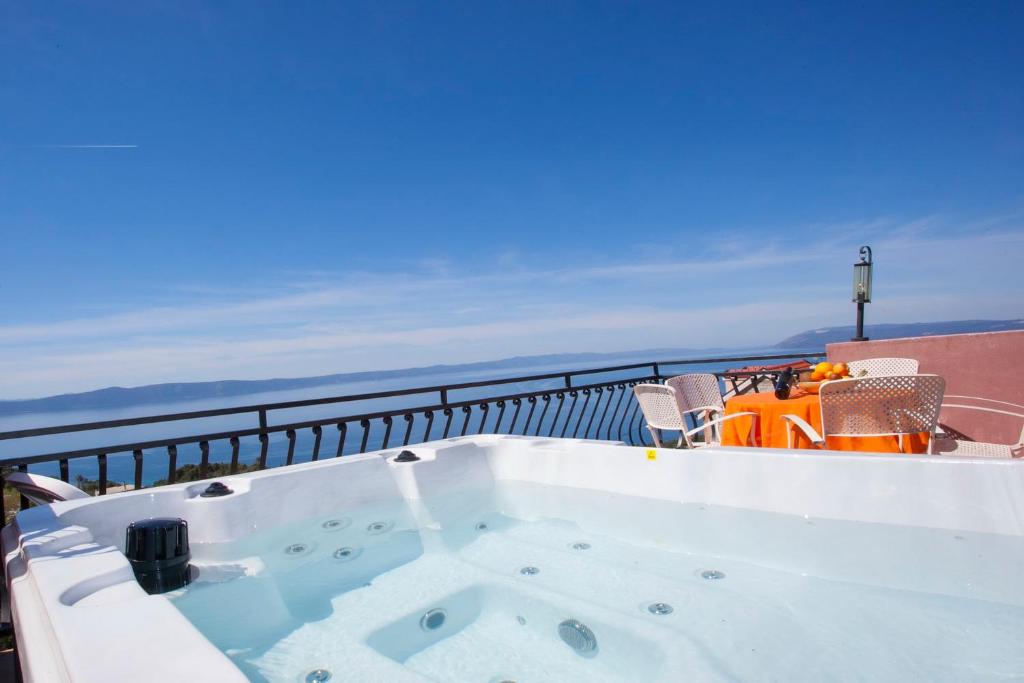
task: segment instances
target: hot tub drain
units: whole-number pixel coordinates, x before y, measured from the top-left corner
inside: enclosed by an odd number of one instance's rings
[[[568,619],[558,624],[558,632],[561,639],[575,651],[582,656],[593,656],[598,648],[596,637],[589,627],[575,619]]]

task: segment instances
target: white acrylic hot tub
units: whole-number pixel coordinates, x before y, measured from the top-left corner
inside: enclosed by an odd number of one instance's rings
[[[480,435],[412,446],[420,462],[393,463],[398,449],[220,479],[235,491],[224,498],[199,498],[206,483],[171,486],[27,510],[4,530],[3,545],[23,670],[34,681],[328,680],[380,681],[631,680],[1001,680],[1024,676],[1024,652],[1018,636],[1024,626],[1024,462],[740,449],[658,450],[587,441]],[[196,579],[187,589],[161,596],[145,595],[120,551],[128,522],[156,516],[188,520]]]

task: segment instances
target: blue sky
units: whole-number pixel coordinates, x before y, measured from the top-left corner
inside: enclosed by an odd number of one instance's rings
[[[301,375],[563,351],[767,345],[802,329],[852,322],[848,279],[859,244],[871,243],[876,253],[876,301],[868,309],[868,322],[1021,317],[1024,243],[1024,3],[737,3],[496,3],[0,2],[0,398],[156,382]]]

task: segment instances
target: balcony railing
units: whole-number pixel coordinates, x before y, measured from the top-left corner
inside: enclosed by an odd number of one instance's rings
[[[118,458],[119,471],[131,473],[131,489],[176,482],[179,466],[193,463],[198,479],[206,478],[218,462],[218,473],[257,469],[341,456],[448,437],[492,433],[616,440],[636,445],[649,443],[643,417],[631,388],[639,383],[660,381],[688,370],[715,371],[727,393],[757,391],[761,384],[775,377],[772,371],[726,372],[725,368],[739,364],[823,357],[822,351],[805,353],[659,361],[323,398],[174,413],[0,432],[0,467],[59,476],[69,482],[74,468],[79,482],[90,481],[98,495],[109,493],[111,458]],[[154,463],[167,477],[157,481],[153,475]],[[76,448],[54,448],[54,440],[66,447],[72,440]]]

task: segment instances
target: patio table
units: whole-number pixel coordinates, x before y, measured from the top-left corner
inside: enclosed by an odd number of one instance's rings
[[[755,443],[761,447],[786,448],[789,424],[779,416],[786,414],[793,414],[807,421],[819,434],[822,430],[820,400],[817,394],[804,393],[795,390],[790,399],[780,400],[772,393],[753,393],[736,396],[726,401],[725,415],[746,411],[758,413],[758,428],[755,434]],[[868,437],[841,437],[829,436],[825,447],[830,450],[896,453],[901,452],[898,436]],[[725,446],[747,446],[752,419],[747,417],[739,417],[722,424],[721,444]],[[926,453],[928,446],[928,434],[905,435],[903,453]],[[793,429],[793,447],[803,449],[817,449],[799,429]]]

